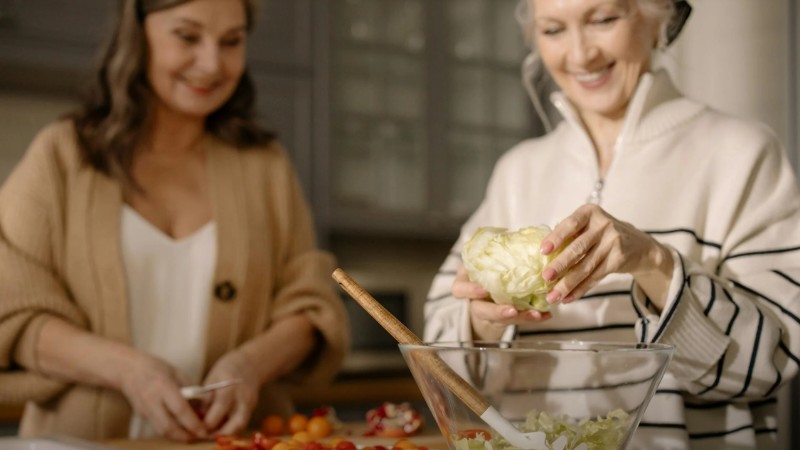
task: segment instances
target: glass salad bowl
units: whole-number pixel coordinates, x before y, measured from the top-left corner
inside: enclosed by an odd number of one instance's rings
[[[514,342],[462,342],[399,346],[402,353],[427,404],[451,450],[505,450],[517,448],[543,450],[606,450],[626,448],[671,359],[673,347],[660,344],[612,343],[571,341],[518,341]]]

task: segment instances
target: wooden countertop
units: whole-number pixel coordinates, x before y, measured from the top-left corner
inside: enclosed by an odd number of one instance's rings
[[[215,444],[211,442],[206,442],[190,444],[185,444],[168,441],[163,439],[141,440],[117,439],[99,443],[110,447],[122,450],[212,450]],[[382,445],[389,448],[399,439],[392,438],[366,437],[362,435],[367,429],[367,424],[361,423],[347,423],[341,431],[333,434],[343,436],[359,445]],[[440,450],[447,450],[447,445],[435,424],[426,424],[426,428],[420,434],[407,438],[418,445]],[[285,435],[284,439],[289,438]]]

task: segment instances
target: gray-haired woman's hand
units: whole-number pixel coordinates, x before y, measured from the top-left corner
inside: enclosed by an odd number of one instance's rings
[[[582,296],[607,275],[614,273],[630,273],[658,308],[663,306],[673,271],[673,258],[669,249],[644,232],[630,224],[616,219],[596,204],[587,204],[580,207],[568,217],[560,222],[542,242],[541,250],[546,255],[563,246],[563,251],[543,270],[543,277],[549,281],[561,278],[549,293],[547,298],[550,303],[558,302],[569,303]]]
[[[452,294],[455,298],[469,300],[470,319],[474,338],[480,340],[492,340],[499,339],[507,326],[517,324],[547,320],[551,317],[550,312],[540,312],[535,310],[523,311],[516,310],[513,306],[497,304],[490,298],[489,292],[478,284],[469,280],[466,270],[462,264],[459,268],[451,290]]]

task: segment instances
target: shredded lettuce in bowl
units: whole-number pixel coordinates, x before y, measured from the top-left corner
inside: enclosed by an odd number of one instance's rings
[[[533,226],[510,232],[506,228],[488,227],[479,228],[462,249],[462,258],[470,280],[479,284],[488,291],[495,303],[512,305],[519,310],[535,309],[541,311],[549,311],[550,305],[546,300],[547,293],[556,282],[547,282],[542,276],[542,272],[546,266],[559,252],[554,252],[549,255],[541,255],[540,244],[551,230],[546,226]]]
[[[622,444],[630,425],[631,416],[620,408],[609,412],[606,416],[593,419],[576,420],[564,415],[553,416],[545,412],[532,411],[528,413],[525,423],[519,429],[524,432],[534,432],[538,431],[546,433],[547,450],[608,450],[619,449]],[[456,450],[512,450],[516,448],[503,438],[495,433],[488,441],[483,435],[479,434],[472,438],[460,438],[456,437],[452,439]]]

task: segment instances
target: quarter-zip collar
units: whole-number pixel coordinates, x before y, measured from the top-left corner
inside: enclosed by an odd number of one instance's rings
[[[588,132],[574,107],[563,92],[554,92],[551,96],[552,102],[565,119],[564,124],[560,124],[556,131],[565,134],[567,127],[576,131],[577,138],[581,141],[574,146],[568,145],[566,149],[582,159],[591,158],[595,168],[595,180],[591,191],[587,193],[586,203],[603,204],[603,189],[613,175],[615,167],[626,151],[635,151],[641,144],[690,120],[703,110],[703,105],[682,97],[672,83],[666,71],[660,70],[654,73],[648,72],[642,75],[626,111],[620,133],[615,140],[613,157],[605,176],[601,177],[595,148]]]
[[[651,139],[688,121],[701,112],[705,106],[681,96],[675,87],[666,71],[662,69],[655,72],[648,72],[642,75],[626,112],[621,130],[615,144],[615,159],[619,152],[635,143]],[[550,99],[565,119],[566,123],[578,130],[589,140],[589,136],[574,107],[563,92],[559,91],[551,94]]]

